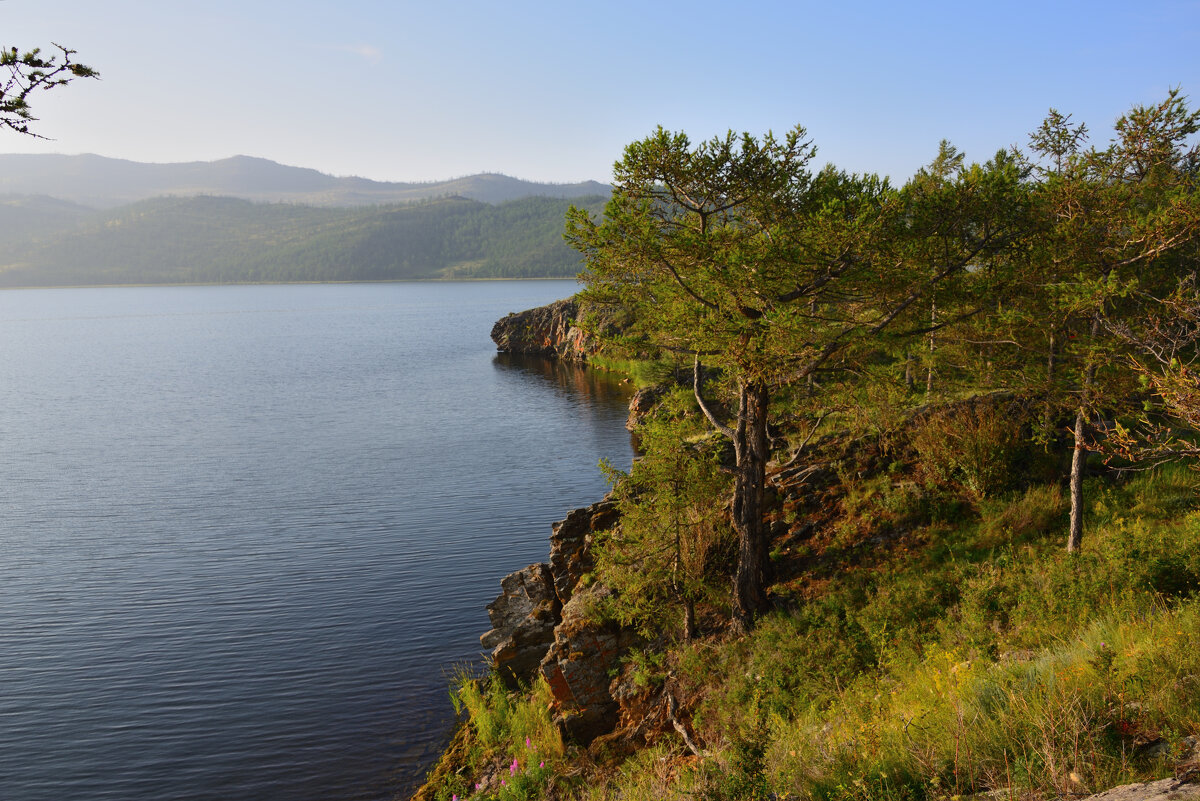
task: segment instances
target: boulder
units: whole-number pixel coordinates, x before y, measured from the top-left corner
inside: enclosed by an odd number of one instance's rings
[[[554,639],[554,627],[558,622],[561,605],[557,598],[549,565],[538,563],[510,574],[501,581],[501,595],[486,608],[493,629],[480,637],[481,646],[491,650],[492,665],[509,686],[531,679]]]

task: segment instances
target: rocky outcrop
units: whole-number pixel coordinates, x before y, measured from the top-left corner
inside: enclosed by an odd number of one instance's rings
[[[643,419],[650,415],[654,408],[667,392],[668,387],[664,385],[656,385],[648,387],[640,388],[636,390],[629,403],[629,412],[625,427],[633,433]]]
[[[619,718],[619,706],[612,694],[610,672],[619,666],[619,661],[638,640],[635,633],[614,623],[598,623],[588,614],[590,606],[599,602],[612,591],[600,585],[591,585],[577,590],[562,611],[562,621],[555,629],[554,641],[540,667],[555,700],[555,722],[564,736],[577,743],[585,744],[613,729]]]
[[[532,676],[554,640],[554,628],[560,620],[561,603],[558,599],[549,565],[540,562],[510,574],[501,581],[501,595],[486,608],[493,629],[480,637],[481,646],[491,650],[492,667],[511,686]]]
[[[565,519],[554,524],[551,536],[550,565],[555,591],[560,602],[565,605],[571,600],[572,594],[581,577],[594,567],[590,551],[591,540],[594,533],[610,529],[617,521],[619,514],[614,502],[607,499],[587,507],[571,510]]]
[[[508,315],[495,323],[490,336],[500,351],[518,354],[551,357],[574,361],[585,361],[596,349],[596,344],[578,325],[580,309],[576,301],[571,298],[540,307]]]
[[[565,736],[583,745],[614,727],[620,710],[610,691],[611,674],[619,665],[619,660],[637,640],[636,635],[615,625],[594,622],[587,612],[611,591],[599,585],[581,587],[581,580],[593,567],[590,548],[596,534],[615,525],[620,515],[614,501],[606,499],[587,507],[573,510],[552,528],[549,563],[531,565],[504,578],[501,595],[487,608],[493,629],[481,637],[481,645],[491,650],[492,665],[509,685],[531,680],[539,673],[546,678],[554,698],[555,720]]]
[[[609,340],[629,329],[631,321],[626,313],[616,308],[581,302],[573,297],[544,306],[516,313],[511,313],[494,324],[491,337],[500,351],[514,354],[547,357],[580,363],[586,362],[601,350],[600,338],[588,332],[594,332]]]
[[[480,637],[481,645],[490,650],[493,667],[510,683],[530,680],[555,639],[554,629],[563,621],[562,610],[571,597],[581,577],[592,568],[590,544],[595,533],[611,527],[618,518],[615,502],[605,499],[590,506],[571,510],[565,519],[553,525],[550,540],[550,562],[530,565],[509,575],[501,581],[501,593],[487,608],[492,629]]]

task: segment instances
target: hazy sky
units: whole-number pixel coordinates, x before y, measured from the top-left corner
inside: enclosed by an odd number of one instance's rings
[[[0,46],[26,48],[58,41],[102,73],[102,80],[83,82],[36,97],[37,131],[55,141],[42,142],[0,131],[0,152],[92,153],[142,161],[194,161],[246,154],[331,173],[397,181],[434,180],[486,171],[545,181],[607,180],[624,146],[662,125],[700,140],[726,131],[781,132],[803,123],[819,147],[818,158],[851,170],[880,172],[902,180],[935,155],[939,139],[948,138],[972,159],[985,160],[998,148],[1022,142],[1051,106],[1071,113],[1105,140],[1116,117],[1135,103],[1153,103],[1178,85],[1200,106],[1200,0],[880,2],[771,2],[541,1],[407,0],[0,0]]]

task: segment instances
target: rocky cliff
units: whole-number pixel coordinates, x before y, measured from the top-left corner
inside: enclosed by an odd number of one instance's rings
[[[560,358],[575,361],[585,361],[596,349],[596,343],[580,326],[580,306],[573,297],[544,306],[508,315],[495,323],[490,335],[500,351],[518,354]]]

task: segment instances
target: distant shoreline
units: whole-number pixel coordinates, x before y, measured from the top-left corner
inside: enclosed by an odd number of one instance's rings
[[[554,277],[479,277],[477,278],[434,278],[386,279],[355,281],[266,281],[240,282],[188,282],[88,284],[40,285],[0,287],[0,291],[13,291],[59,289],[105,288],[191,287],[258,286],[350,285],[418,283],[466,283],[556,281],[579,283],[578,278]]]

